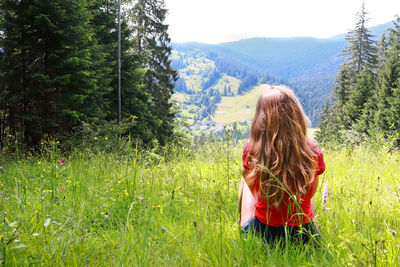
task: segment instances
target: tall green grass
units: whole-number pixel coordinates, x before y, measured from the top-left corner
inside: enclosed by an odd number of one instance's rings
[[[0,172],[0,214],[1,224],[0,262],[7,266],[20,265],[122,265],[126,266],[145,265],[201,265],[334,266],[352,265],[371,266],[396,266],[400,260],[400,183],[399,154],[360,148],[353,150],[325,151],[326,171],[320,178],[318,191],[314,197],[317,209],[316,221],[323,236],[323,242],[318,248],[287,243],[271,247],[257,237],[242,235],[237,224],[237,189],[240,179],[241,153],[244,143],[233,144],[232,139],[229,146],[225,143],[208,144],[200,147],[181,147],[173,146],[155,151],[144,151],[135,148],[122,150],[118,152],[90,151],[77,151],[64,158],[55,148],[39,157],[15,158],[2,158]],[[322,189],[325,182],[329,182],[329,193],[325,210],[321,207]]]

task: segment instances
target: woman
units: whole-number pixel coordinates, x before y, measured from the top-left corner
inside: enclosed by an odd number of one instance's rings
[[[280,86],[270,88],[262,93],[258,100],[256,111],[251,127],[250,142],[246,144],[242,154],[243,164],[242,172],[243,176],[239,191],[239,208],[241,217],[240,224],[245,232],[251,231],[260,234],[268,241],[274,242],[286,236],[292,239],[301,240],[305,242],[309,240],[310,236],[319,235],[313,220],[314,216],[312,198],[318,186],[318,176],[324,172],[325,166],[322,152],[306,135],[306,123],[308,119],[304,113],[300,103],[296,96],[289,88]]]

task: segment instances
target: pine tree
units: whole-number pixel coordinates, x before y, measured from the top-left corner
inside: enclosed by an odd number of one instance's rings
[[[400,35],[399,18],[397,18],[397,22],[394,22],[395,27],[389,31],[389,35],[386,41],[385,46],[384,55],[385,61],[382,63],[378,73],[377,111],[375,118],[375,122],[379,130],[383,132],[388,136],[396,134],[400,131],[400,55],[400,42],[399,37]]]
[[[344,57],[344,62],[340,67],[333,92],[333,97],[334,105],[330,110],[336,113],[329,116],[325,115],[327,122],[323,121],[325,116],[321,116],[322,121],[322,125],[329,123],[335,124],[335,127],[324,127],[321,131],[328,131],[320,134],[321,138],[330,139],[329,135],[334,134],[339,135],[339,131],[352,129],[361,115],[365,104],[375,93],[375,89],[374,84],[376,72],[377,58],[377,50],[375,42],[373,40],[373,36],[366,27],[367,15],[363,2],[360,12],[357,15],[357,21],[354,29],[346,35],[346,39],[349,43],[340,55]],[[332,129],[338,130],[338,133],[333,133]]]
[[[361,72],[363,68],[374,70],[376,66],[377,62],[377,50],[375,42],[373,39],[375,36],[371,34],[366,26],[367,18],[367,13],[365,10],[365,6],[363,1],[362,5],[361,10],[357,15],[357,21],[354,30],[350,31],[345,37],[349,44],[343,51],[342,54],[346,59],[351,71],[352,77],[357,78]],[[353,79],[353,85],[355,82]]]
[[[355,87],[351,92],[347,103],[345,107],[345,116],[350,126],[354,126],[355,122],[359,120],[365,106],[369,99],[373,96],[375,89],[375,81],[372,74],[368,69],[364,68],[361,72],[356,82]]]
[[[344,107],[348,101],[351,90],[350,91],[351,85],[351,81],[352,79],[350,66],[348,65],[346,61],[345,61],[341,64],[336,80],[336,85],[333,90],[334,95],[335,105],[342,115],[344,111]]]
[[[361,10],[357,15],[357,20],[355,28],[346,35],[346,39],[349,43],[342,53],[346,58],[347,66],[343,66],[339,73],[339,78],[342,72],[346,72],[346,76],[347,81],[344,87],[339,83],[342,90],[346,92],[346,98],[338,102],[339,107],[341,107],[342,113],[341,111],[342,122],[345,129],[351,129],[362,112],[363,106],[373,94],[376,69],[378,56],[375,42],[372,35],[365,25],[367,21],[365,7],[363,2]]]
[[[99,88],[99,81],[93,63],[94,55],[97,50],[96,44],[93,40],[93,33],[90,26],[91,14],[88,10],[87,1],[81,0],[63,0],[47,1],[41,0],[29,1],[25,0],[17,1],[3,0],[0,6],[4,13],[4,20],[2,27],[4,34],[4,48],[5,54],[1,66],[1,70],[4,74],[5,85],[3,89],[2,98],[8,103],[6,108],[8,125],[10,133],[19,135],[28,146],[37,146],[44,135],[56,136],[64,135],[72,130],[81,120],[96,121],[102,116],[101,105],[103,93]]]
[[[151,104],[151,112],[157,120],[152,126],[152,130],[159,140],[161,144],[165,144],[167,139],[172,135],[174,126],[173,123],[175,114],[172,108],[171,98],[174,91],[175,83],[177,79],[177,72],[172,68],[170,56],[172,50],[170,46],[170,39],[168,33],[168,25],[164,24],[167,12],[165,5],[164,0],[136,0],[131,11],[131,20],[134,26],[134,37],[136,44],[135,50],[140,54],[144,56],[144,60],[143,64],[147,69],[144,82],[145,88],[152,95]]]
[[[317,141],[323,143],[327,144],[334,143],[336,144],[341,142],[341,127],[336,116],[337,112],[337,106],[331,104],[329,100],[325,104],[320,116],[321,118],[316,135]]]

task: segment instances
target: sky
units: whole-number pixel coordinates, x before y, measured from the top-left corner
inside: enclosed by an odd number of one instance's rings
[[[165,0],[166,6],[169,11],[166,21],[169,26],[169,33],[173,42],[198,42],[214,44],[255,37],[286,37],[307,36],[323,38],[345,33],[354,28],[356,15],[361,10],[362,0]],[[385,23],[394,20],[396,14],[400,16],[400,0],[365,0],[365,7],[368,14],[368,27]]]

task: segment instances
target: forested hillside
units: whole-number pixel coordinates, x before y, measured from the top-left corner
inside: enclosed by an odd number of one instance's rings
[[[258,76],[260,81],[268,83],[281,83],[289,85],[294,88],[314,126],[318,123],[320,113],[326,100],[331,96],[339,66],[343,60],[339,55],[347,43],[344,34],[330,38],[322,39],[308,37],[288,38],[254,38],[216,45],[211,45],[196,43],[174,44],[173,66],[178,69],[181,78],[175,91],[182,92],[201,92],[213,86],[223,93],[225,86],[236,92],[237,84],[242,84],[242,89],[246,90],[253,85],[255,80],[254,75]],[[369,29],[379,39],[384,30],[393,25],[391,22]],[[227,76],[234,77],[236,80],[227,80],[230,82],[220,83]],[[207,115],[213,116],[212,110],[208,112],[201,112],[203,118]],[[213,70],[217,70],[216,74]]]
[[[176,97],[182,108],[182,115],[186,117],[192,123],[200,122],[204,120],[211,122],[216,110],[218,104],[224,96],[235,96],[244,94],[249,91],[252,87],[260,83],[281,83],[284,82],[267,74],[263,74],[255,69],[245,65],[240,61],[226,55],[222,52],[218,51],[218,47],[210,45],[192,44],[175,44],[172,56],[172,66],[178,70],[178,80],[175,87]]]

